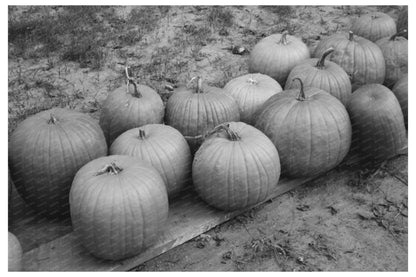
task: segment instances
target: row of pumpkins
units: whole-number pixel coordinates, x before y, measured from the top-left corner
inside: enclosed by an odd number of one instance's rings
[[[51,217],[70,215],[74,228],[85,248],[95,256],[105,259],[117,260],[138,254],[154,242],[166,225],[169,207],[168,199],[172,200],[191,184],[200,197],[210,205],[223,210],[243,209],[265,200],[277,185],[281,174],[291,178],[314,176],[334,168],[345,158],[352,145],[366,158],[376,162],[388,158],[405,145],[407,137],[403,113],[407,117],[407,40],[396,32],[395,22],[385,14],[376,13],[360,17],[353,26],[353,31],[333,35],[319,42],[311,60],[309,50],[301,40],[284,32],[264,38],[254,48],[249,59],[249,74],[232,79],[223,89],[206,85],[199,76],[173,92],[165,107],[158,93],[149,87],[135,82],[126,70],[127,84],[110,93],[104,104],[99,124],[88,115],[72,110],[56,108],[33,115],[22,122],[11,135],[9,145],[9,166],[12,179],[23,199],[39,213]],[[393,86],[394,94],[388,87]]]

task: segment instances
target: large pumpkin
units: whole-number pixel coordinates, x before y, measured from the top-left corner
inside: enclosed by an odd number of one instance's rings
[[[154,90],[146,85],[138,84],[129,79],[127,86],[120,87],[109,94],[104,103],[99,122],[105,134],[108,145],[109,145],[122,133],[130,129],[148,124],[157,123],[163,123],[164,111],[164,106],[160,95]]]
[[[408,74],[406,74],[398,80],[392,89],[392,90],[399,102],[404,116],[404,120],[406,128],[408,128]]]
[[[19,241],[15,235],[9,232],[8,233],[8,271],[22,271],[22,254],[23,254],[21,245]]]
[[[351,31],[358,35],[363,37],[373,42],[375,42],[380,39],[386,37],[391,36],[395,34],[397,30],[395,21],[388,15],[384,13],[380,12],[371,12],[373,13],[366,14],[357,18],[353,23],[351,27]]]
[[[72,110],[55,108],[50,110],[44,111],[30,117],[21,122],[11,135],[9,143],[9,165],[13,180],[17,190],[25,201],[35,209],[38,213],[52,217],[69,215],[68,198],[71,183],[77,171],[86,163],[96,158],[107,155],[107,145],[102,131],[97,122],[88,115]]]
[[[166,224],[168,213],[168,200],[166,188],[162,178],[155,168],[137,158],[119,155],[112,155],[91,161],[79,170],[74,179],[70,193],[70,202],[72,225],[83,246],[95,256],[104,259],[117,260],[129,257],[140,253],[154,242]]]
[[[195,155],[193,166],[193,178],[195,189],[204,201],[217,208],[223,210],[233,210],[245,208],[256,204],[266,199],[272,192],[278,182],[280,174],[280,164],[278,152],[272,142],[261,132],[255,128],[242,122],[231,122],[217,126],[206,139]]]
[[[386,74],[384,84],[388,87],[392,87],[402,76],[408,72],[408,43],[407,39],[402,35],[408,32],[406,30],[390,37],[386,37],[379,40],[376,43],[380,48],[383,53],[384,58],[386,63]]]
[[[355,150],[358,150],[364,161],[370,161],[376,163],[381,162],[395,155],[401,149],[405,146],[406,140],[406,133],[403,115],[398,101],[394,95],[387,87],[377,84],[369,84],[361,87],[354,92],[347,107],[351,119],[353,131],[353,146]]]
[[[282,174],[288,176],[296,178],[316,175],[327,171],[333,168],[341,162],[349,151],[351,140],[351,126],[348,114],[344,106],[338,99],[321,89],[310,87],[304,88],[302,82],[300,89],[291,89],[275,95],[265,102],[259,115],[255,126],[270,138],[278,150],[282,167]]]
[[[237,101],[240,111],[240,120],[249,124],[254,124],[253,120],[253,116],[266,100],[273,95],[282,91],[282,89],[278,82],[272,78],[263,74],[258,73],[254,74],[248,74],[235,78],[228,82],[224,88],[224,90],[228,93]]]
[[[194,154],[202,142],[205,135],[216,126],[222,123],[230,121],[239,121],[240,118],[238,105],[234,99],[222,89],[215,87],[209,86],[203,83],[201,78],[197,77],[197,87],[180,87],[175,90],[166,105],[166,115],[165,120],[167,124],[180,131],[187,141],[191,149]]]
[[[332,35],[324,39],[320,42],[315,50],[314,55],[315,58],[320,58],[328,48],[334,48],[334,52],[330,55],[330,60],[342,67],[350,77],[353,91],[357,88],[365,84],[372,83],[377,83],[381,84],[384,82],[385,74],[385,61],[381,49],[374,43],[362,37],[354,35],[351,31],[348,33],[341,33]]]
[[[248,64],[250,73],[260,73],[268,75],[275,79],[282,85],[286,82],[287,77],[292,69],[303,60],[308,59],[310,55],[308,47],[302,42],[302,40],[294,36],[288,35],[287,30],[281,34],[275,34],[262,39],[255,46],[251,52],[250,55]]]
[[[299,78],[304,80],[304,85],[319,88],[330,93],[338,99],[345,105],[348,102],[352,92],[351,83],[349,77],[341,67],[335,63],[330,61],[325,61],[326,57],[335,50],[331,47],[325,51],[319,59],[315,58],[306,60],[291,70],[284,89],[287,90],[300,87],[300,83],[292,79]]]
[[[191,178],[191,172],[192,156],[188,145],[182,134],[171,126],[159,124],[149,124],[141,127],[132,129],[125,132],[116,139],[111,146],[110,151],[110,155],[125,155],[134,156],[149,163],[157,169],[163,178],[166,185],[169,197],[177,195],[189,182]]]

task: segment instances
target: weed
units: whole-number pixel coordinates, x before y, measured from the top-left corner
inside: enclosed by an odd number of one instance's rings
[[[212,7],[211,7],[207,15],[207,20],[210,26],[217,27],[215,28],[220,28],[231,27],[233,24],[233,14],[228,8],[220,6],[214,6]]]

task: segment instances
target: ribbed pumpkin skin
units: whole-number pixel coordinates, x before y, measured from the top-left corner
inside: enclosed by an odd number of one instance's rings
[[[292,69],[303,60],[310,58],[309,48],[298,38],[293,36],[287,35],[287,44],[279,43],[283,34],[275,34],[264,38],[257,43],[252,51],[251,51],[248,64],[250,73],[261,73],[270,76],[279,82],[280,85],[285,84],[287,77]]]
[[[157,92],[147,86],[138,84],[137,89],[143,95],[140,98],[133,95],[133,86],[129,86],[129,93],[127,93],[126,86],[123,86],[110,93],[104,103],[99,122],[101,127],[103,130],[109,146],[122,133],[130,129],[148,124],[156,123],[163,123],[164,111],[164,106],[161,98]]]
[[[239,121],[240,118],[238,105],[234,99],[219,88],[203,85],[202,92],[196,94],[195,90],[183,87],[177,88],[169,99],[166,105],[166,113],[165,120],[166,124],[171,126],[180,131],[187,141],[193,154],[194,154],[202,142],[204,135],[216,126],[222,123],[230,121]]]
[[[298,78],[302,79],[305,86],[315,87],[328,92],[339,100],[340,100],[345,106],[351,97],[352,89],[349,77],[343,69],[332,61],[326,61],[324,67],[322,68],[317,67],[316,65],[319,60],[318,58],[315,58],[306,60],[291,70],[285,86],[285,90],[300,88],[300,83],[292,80]]]
[[[8,271],[22,271],[22,254],[23,254],[21,245],[19,241],[15,235],[9,232],[8,233]]]
[[[155,168],[136,158],[127,156],[113,155],[94,160],[82,167],[75,176],[70,193],[70,202],[72,225],[82,244],[90,253],[99,258],[110,260],[118,260],[138,254],[155,242],[166,223],[168,212],[168,200],[166,188],[162,178]],[[112,161],[123,170],[117,174],[105,173],[98,176],[97,173],[111,163]]]
[[[282,167],[282,175],[296,178],[316,175],[332,169],[342,161],[349,151],[351,140],[351,125],[347,111],[340,101],[326,92],[316,88],[306,87],[305,92],[306,100],[302,101],[297,100],[299,89],[287,90],[270,98],[263,106],[255,126],[269,137],[278,150]]]
[[[239,135],[241,139],[236,141],[230,140],[224,132],[217,133],[210,136],[206,139],[195,155],[192,172],[195,189],[202,199],[210,205],[222,210],[235,210],[245,208],[251,206],[264,200],[270,195],[277,184],[280,176],[280,164],[278,152],[272,142],[261,132],[255,128],[242,122],[229,122],[230,129]]]
[[[349,33],[333,34],[320,42],[315,50],[314,55],[315,58],[319,58],[328,48],[332,47],[336,50],[330,55],[330,60],[341,66],[350,77],[353,91],[364,84],[375,83],[383,84],[385,76],[385,61],[381,49],[374,43],[362,37],[354,35],[352,41],[349,40]]]
[[[398,80],[392,89],[392,90],[399,102],[404,116],[404,120],[406,128],[407,130],[408,126],[408,74],[405,74],[403,77]]]
[[[361,36],[373,42],[375,42],[380,39],[385,37],[394,35],[397,30],[395,21],[388,15],[384,13],[378,12],[374,12],[358,17],[353,23],[351,29],[356,35]]]
[[[9,146],[9,165],[14,183],[22,198],[40,214],[52,217],[69,216],[68,197],[71,183],[77,171],[86,163],[96,158],[107,155],[107,147],[104,135],[98,123],[88,115],[76,111],[65,109],[55,108],[50,110],[44,111],[30,117],[21,122],[10,137]],[[55,123],[50,123],[51,113],[56,119]]]
[[[380,162],[393,156],[406,144],[406,133],[403,116],[399,102],[391,91],[383,85],[375,84],[363,86],[354,92],[350,101],[347,107],[351,119],[353,131],[353,142],[352,147],[359,152],[364,159],[369,161]]]
[[[224,88],[224,90],[232,96],[236,101],[239,107],[240,113],[240,120],[248,124],[254,124],[253,116],[264,103],[268,99],[273,95],[282,91],[282,88],[279,83],[272,78],[263,74],[258,73],[254,74],[248,74],[235,78],[228,82]]]
[[[388,87],[392,87],[402,76],[408,72],[408,40],[401,36],[398,36],[394,38],[390,37],[386,37],[379,40],[376,43],[382,51],[386,64],[386,74],[384,84]]]
[[[182,134],[171,126],[160,124],[149,124],[141,127],[129,130],[120,135],[113,143],[110,148],[110,155],[124,155],[133,156],[148,162],[158,170],[164,180],[170,198],[176,196],[189,182],[191,178],[191,174],[192,156],[188,145]],[[143,138],[139,135],[140,129],[145,133]]]

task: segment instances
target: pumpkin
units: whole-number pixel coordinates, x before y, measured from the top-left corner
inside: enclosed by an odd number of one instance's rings
[[[348,101],[352,92],[351,83],[349,77],[341,67],[335,63],[330,61],[325,61],[326,57],[335,50],[331,47],[325,51],[319,59],[315,58],[306,60],[292,69],[285,86],[285,90],[300,88],[300,83],[292,80],[298,78],[304,80],[304,85],[319,88],[330,93],[338,99],[345,105]]]
[[[371,12],[373,13],[366,14],[357,18],[353,23],[351,27],[351,31],[355,33],[356,35],[361,36],[373,42],[375,42],[381,38],[391,36],[395,34],[397,30],[395,21],[388,15],[384,13],[380,12]]]
[[[130,129],[148,124],[157,123],[163,123],[164,111],[164,106],[160,95],[154,90],[146,85],[138,84],[129,77],[127,68],[126,70],[127,80],[127,86],[120,87],[109,94],[104,103],[99,122],[102,129],[103,129],[108,145],[110,145],[122,133]],[[134,85],[132,90],[130,84]]]
[[[397,32],[401,32],[405,30],[409,31],[408,24],[408,8],[406,5],[400,12],[398,17],[397,26]],[[402,35],[405,36],[407,40],[408,38],[408,32],[407,32]]]
[[[402,35],[408,32],[405,30],[402,32],[394,35],[390,37],[386,37],[379,40],[376,43],[380,48],[383,53],[384,58],[386,63],[386,74],[385,78],[384,85],[388,87],[392,87],[402,76],[408,72],[408,43],[407,39]]]
[[[257,73],[255,74],[248,74],[232,79],[225,85],[224,90],[232,96],[237,101],[240,112],[240,120],[249,124],[253,124],[253,116],[265,101],[273,95],[282,91],[282,89],[278,82],[272,78],[263,74]]]
[[[72,110],[59,108],[55,108],[50,110],[46,110],[29,117],[19,124],[12,134],[9,141],[9,166],[16,189],[25,201],[40,214],[51,217],[65,217],[69,215],[68,197],[71,183],[77,171],[86,163],[98,157],[107,155],[107,147],[104,135],[98,123],[88,115]]]
[[[396,83],[392,89],[393,92],[398,100],[402,110],[404,116],[404,120],[406,128],[407,130],[408,126],[408,74],[406,74],[400,78]]]
[[[230,211],[245,208],[254,205],[263,201],[270,195],[277,184],[280,176],[280,166],[279,155],[273,143],[261,132],[255,128],[242,122],[231,122],[219,125],[211,132],[195,155],[192,172],[195,189],[199,196],[210,205],[218,209]]]
[[[385,86],[378,84],[370,84],[361,87],[354,92],[347,107],[351,119],[353,131],[353,148],[359,152],[363,161],[367,162],[378,163],[392,157],[401,149],[405,146],[406,140],[406,133],[403,115],[398,101],[392,92]]]
[[[201,77],[197,77],[192,79],[197,81],[197,87],[191,87],[185,86],[177,88],[169,98],[166,107],[166,116],[165,118],[166,124],[171,126],[180,131],[187,141],[193,154],[194,154],[202,142],[205,135],[216,126],[222,123],[230,121],[239,121],[240,118],[238,105],[235,100],[222,89],[215,87],[209,86],[203,83]]]
[[[77,173],[72,184],[69,198],[72,223],[74,230],[83,246],[96,257],[108,260],[118,260],[136,255],[154,243],[166,223],[168,212],[168,200],[166,188],[162,178],[156,169],[144,162],[134,157],[119,155],[113,155],[93,160],[81,168]]]
[[[309,49],[302,41],[302,40],[294,36],[288,35],[287,30],[281,34],[274,34],[263,39],[258,42],[253,49],[250,54],[248,65],[250,73],[262,73],[270,76],[279,82],[279,84],[284,84],[291,70],[302,61],[310,57]]]
[[[312,87],[304,87],[301,79],[297,79],[301,84],[300,89],[287,90],[273,96],[265,102],[254,126],[267,135],[275,145],[279,153],[283,175],[294,178],[313,176],[327,171],[338,165],[348,153],[351,142],[351,126],[348,114],[343,104],[336,98],[323,90]]]
[[[8,271],[22,271],[22,256],[23,254],[21,245],[19,241],[15,235],[9,232],[8,233]]]
[[[188,145],[182,134],[171,126],[159,124],[149,124],[141,127],[132,129],[125,132],[114,141],[110,148],[110,155],[127,155],[136,157],[147,162],[156,168],[163,178],[166,185],[169,197],[176,196],[185,186],[191,179],[191,175],[192,156]]]
[[[350,31],[348,34],[342,33],[332,35],[322,40],[317,46],[314,53],[314,58],[320,58],[327,49],[332,47],[335,51],[330,55],[330,60],[341,66],[350,77],[353,91],[357,88],[365,84],[372,83],[377,83],[381,84],[384,82],[385,74],[385,61],[381,49],[374,43],[362,37],[355,35]]]

